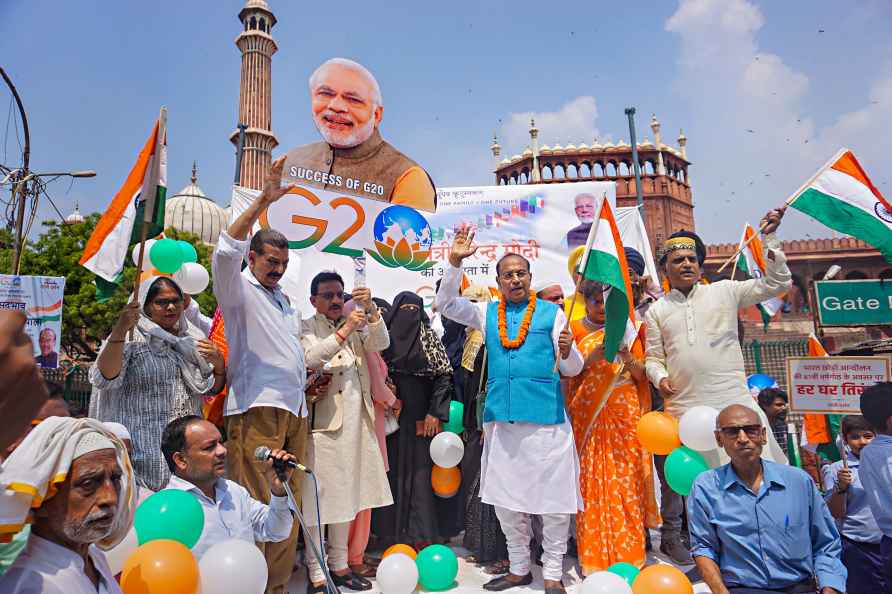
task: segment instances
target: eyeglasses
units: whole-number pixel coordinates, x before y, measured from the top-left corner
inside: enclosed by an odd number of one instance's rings
[[[529,274],[526,270],[519,270],[518,271],[506,272],[499,276],[504,280],[511,280],[515,278],[519,280],[523,280],[527,278]]]
[[[762,425],[758,424],[754,424],[752,425],[732,426],[722,427],[718,430],[722,433],[722,435],[728,438],[737,438],[741,429],[750,438],[757,438],[761,436],[763,429]]]
[[[176,306],[183,303],[183,299],[178,297],[179,298],[165,299],[157,299],[153,301],[153,305],[160,308],[166,308],[172,305]]]
[[[332,300],[336,297],[340,296],[339,297],[343,298],[343,292],[326,291],[328,292],[317,293],[316,296],[328,301]]]

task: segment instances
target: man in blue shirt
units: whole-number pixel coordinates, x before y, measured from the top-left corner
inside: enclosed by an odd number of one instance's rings
[[[744,405],[731,405],[720,412],[716,424],[716,440],[731,459],[730,463],[697,476],[688,500],[688,508],[692,553],[695,563],[713,594],[757,594],[774,592],[835,594],[845,592],[847,572],[840,559],[841,547],[840,536],[831,516],[812,479],[802,470],[760,459],[760,455],[767,440],[766,430],[756,412]]]
[[[880,543],[882,536],[867,500],[867,494],[860,480],[859,471],[861,450],[875,438],[875,433],[865,418],[860,415],[846,415],[841,422],[841,434],[846,446],[846,464],[841,460],[822,467],[822,482],[825,493],[825,500],[832,515],[836,520],[842,539],[842,560],[848,571],[847,594],[873,594],[887,591],[884,578]]]
[[[864,390],[861,396],[860,403],[862,414],[878,433],[874,440],[862,450],[860,472],[861,480],[868,497],[868,503],[879,528],[883,534],[880,545],[880,549],[887,587],[892,583],[892,382],[881,382]]]

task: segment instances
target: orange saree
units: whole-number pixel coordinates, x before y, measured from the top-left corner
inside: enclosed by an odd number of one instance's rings
[[[585,575],[604,570],[613,563],[626,562],[642,568],[646,559],[644,527],[656,527],[660,521],[653,493],[649,456],[644,453],[637,439],[636,428],[644,406],[649,408],[650,396],[646,381],[637,384],[622,364],[593,358],[587,361],[583,373],[570,380],[568,407],[580,462],[580,484],[586,509],[577,515],[577,540],[580,564]],[[580,352],[587,358],[604,340],[603,330],[592,331],[582,319],[571,323],[571,329]],[[634,344],[631,351],[636,358],[643,359],[643,351]]]

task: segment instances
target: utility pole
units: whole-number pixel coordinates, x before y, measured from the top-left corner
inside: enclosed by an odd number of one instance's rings
[[[633,167],[636,183],[636,195],[638,208],[641,209],[644,204],[641,183],[640,164],[639,164],[634,117],[636,110],[634,107],[628,107],[624,110],[628,118],[630,134],[630,140],[632,152]]]
[[[14,98],[23,123],[23,132],[24,140],[22,168],[12,178],[19,181],[13,183],[12,190],[12,199],[16,206],[14,250],[12,269],[13,275],[18,270],[21,256],[22,239],[27,193],[27,189],[25,181],[29,175],[30,149],[30,134],[27,116],[23,104],[16,88],[4,69],[0,66],[0,74],[9,88]]]

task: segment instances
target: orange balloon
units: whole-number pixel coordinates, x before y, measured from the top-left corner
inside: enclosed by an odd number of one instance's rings
[[[693,587],[689,579],[678,569],[668,564],[655,564],[644,568],[637,576],[632,585],[633,594],[693,594]]]
[[[638,438],[643,447],[655,454],[667,455],[682,444],[679,436],[678,421],[667,413],[654,411],[643,415],[639,421],[637,427]]]
[[[414,560],[417,558],[417,553],[414,548],[406,544],[396,544],[386,549],[382,556],[382,559],[390,555],[400,553],[404,554],[408,556]]]
[[[179,542],[171,540],[155,540],[146,543],[136,549],[124,564],[120,584],[124,594],[197,594],[199,587],[199,571],[197,562],[190,550]]]
[[[435,494],[442,498],[450,498],[457,494],[461,481],[461,474],[458,467],[445,468],[435,465],[432,470],[431,479],[433,489]]]
[[[139,281],[140,284],[153,277],[160,276],[171,278],[173,275],[163,273],[155,268],[151,268],[150,270],[143,270],[140,276]]]

